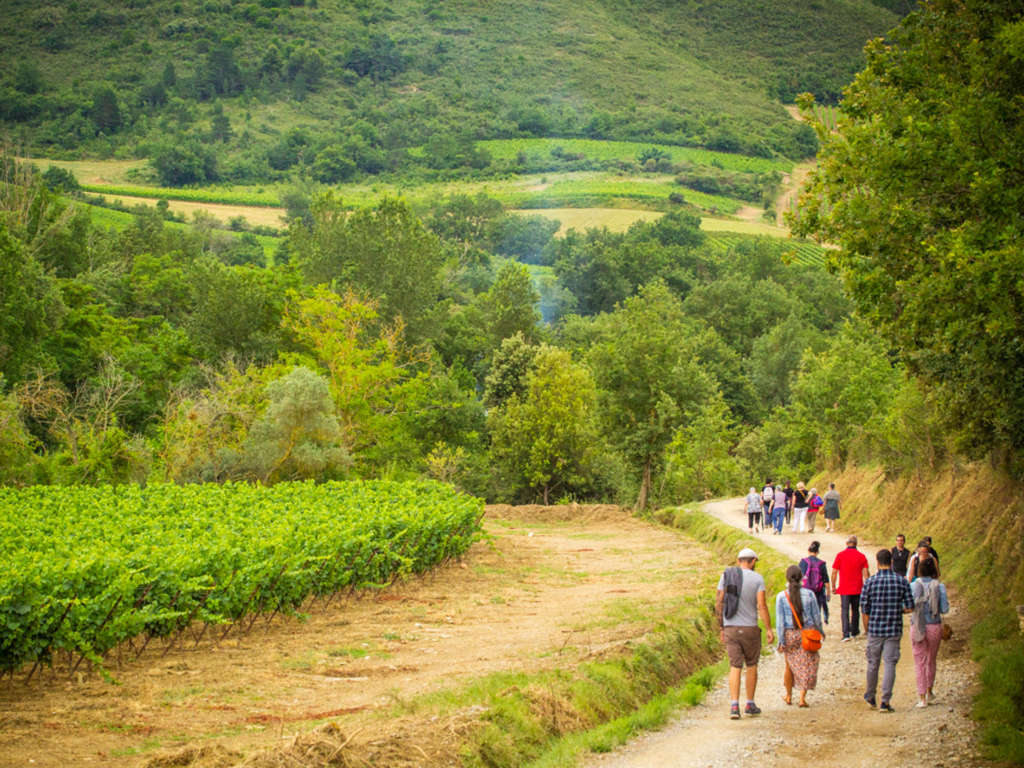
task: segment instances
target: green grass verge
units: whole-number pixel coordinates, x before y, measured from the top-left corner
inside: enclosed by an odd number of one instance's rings
[[[913,480],[896,476],[879,483],[880,469],[847,465],[843,474],[823,474],[811,479],[819,487],[833,480],[844,495],[844,517],[850,511],[850,523],[879,542],[889,541],[898,530],[905,531],[911,539],[915,530],[932,534],[941,556],[942,580],[954,588],[953,599],[975,622],[970,629],[970,651],[980,667],[980,690],[975,694],[973,716],[978,721],[981,747],[986,757],[1007,765],[1024,765],[1024,635],[1019,628],[1015,605],[1024,602],[1024,539],[1021,535],[1021,522],[1024,518],[1024,500],[1017,491],[1019,481],[990,471],[985,466],[959,465],[955,470],[948,467]]]
[[[724,659],[718,663],[705,667],[687,678],[684,683],[654,697],[632,713],[586,731],[570,734],[559,739],[538,758],[529,763],[527,768],[554,768],[578,764],[588,753],[606,753],[625,744],[632,738],[640,733],[662,727],[673,715],[686,708],[694,706],[702,701],[714,682],[726,672],[728,663]]]

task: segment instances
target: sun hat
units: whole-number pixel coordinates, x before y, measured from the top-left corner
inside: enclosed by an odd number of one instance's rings
[[[736,559],[757,559],[757,554],[750,548],[748,547],[741,550],[738,555]]]

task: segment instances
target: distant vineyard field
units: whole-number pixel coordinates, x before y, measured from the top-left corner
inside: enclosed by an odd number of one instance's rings
[[[799,265],[823,267],[827,265],[826,249],[812,242],[796,240],[789,240],[783,253],[783,258],[790,263]],[[725,253],[740,242],[748,240],[755,235],[721,231],[707,232],[707,242],[720,253]]]
[[[0,488],[0,551],[5,565],[0,574],[0,672],[48,662],[60,651],[100,664],[108,651],[127,642],[140,653],[151,638],[176,638],[189,626],[237,625],[248,617],[295,612],[309,596],[327,597],[341,590],[382,586],[406,574],[420,573],[464,552],[476,538],[483,512],[482,502],[436,482],[377,482],[327,483],[284,483],[269,487],[236,484],[67,487]]]
[[[163,187],[121,184],[116,185],[100,184],[83,184],[82,189],[88,192],[114,197],[119,196],[161,198],[169,200],[176,200],[217,203],[242,206],[257,206],[280,207],[281,203],[276,189],[236,187],[222,187],[218,186],[179,188],[175,187]]]
[[[788,172],[794,166],[791,160],[762,158],[703,149],[671,145],[636,142],[605,141],[596,139],[526,138],[520,139],[478,141],[478,146],[487,150],[495,159],[504,160],[512,159],[520,152],[536,155],[549,155],[552,149],[560,148],[566,153],[583,155],[594,160],[635,160],[640,151],[652,147],[667,153],[673,162],[689,162],[697,165],[716,166],[726,170],[764,173],[772,171]]]

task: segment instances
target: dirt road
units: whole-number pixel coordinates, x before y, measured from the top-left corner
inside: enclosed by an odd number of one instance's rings
[[[950,620],[955,630],[954,638],[941,646],[935,690],[938,701],[927,709],[917,709],[912,652],[907,629],[897,673],[892,715],[869,709],[863,700],[865,664],[863,639],[840,643],[838,598],[830,604],[833,616],[821,655],[817,690],[808,694],[809,710],[788,706],[782,701],[783,658],[773,651],[761,661],[757,700],[764,713],[758,718],[728,719],[728,695],[724,679],[709,695],[707,700],[661,731],[645,735],[615,753],[592,759],[588,768],[715,768],[740,765],[789,766],[806,761],[817,765],[842,767],[910,765],[921,760],[922,744],[929,744],[927,763],[937,766],[984,766],[976,751],[974,726],[969,717],[971,693],[976,683],[976,670],[965,648],[966,619],[958,609],[954,594]],[[797,562],[813,538],[821,542],[821,556],[830,565],[849,531],[829,535],[820,529],[814,534],[759,534],[762,547],[774,547]],[[706,504],[706,512],[738,527],[747,527],[741,498]],[[873,554],[880,544],[860,542],[875,571]]]
[[[0,681],[0,768],[31,765],[40,768],[98,765],[131,768],[148,765],[190,765],[195,747],[216,747],[216,765],[232,765],[281,746],[327,722],[362,740],[405,739],[404,731],[416,728],[416,747],[444,755],[454,737],[428,710],[420,720],[390,717],[395,704],[499,672],[567,669],[641,639],[706,581],[707,552],[675,531],[650,525],[615,507],[538,507],[489,508],[485,523],[488,539],[477,543],[462,560],[390,588],[306,605],[307,618],[257,621],[249,633],[218,628],[165,649],[155,640],[139,658],[109,659],[118,686],[88,675],[72,680],[61,664],[25,685],[26,671]]]

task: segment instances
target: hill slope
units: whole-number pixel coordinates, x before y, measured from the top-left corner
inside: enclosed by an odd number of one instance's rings
[[[435,169],[487,166],[488,158],[471,147],[475,139],[527,136],[584,136],[693,145],[764,155],[804,156],[815,148],[807,128],[791,122],[777,100],[810,88],[822,99],[832,99],[860,66],[863,42],[895,25],[897,15],[866,0],[806,4],[797,0],[691,2],[584,0],[574,3],[512,1],[499,4],[311,0],[209,1],[188,0],[57,2],[42,6],[32,0],[11,0],[0,36],[4,77],[0,81],[0,121],[34,151],[158,157],[171,149],[197,157],[199,181],[215,172],[201,164],[214,149],[221,177],[261,178],[317,162],[341,178],[426,165]]]

